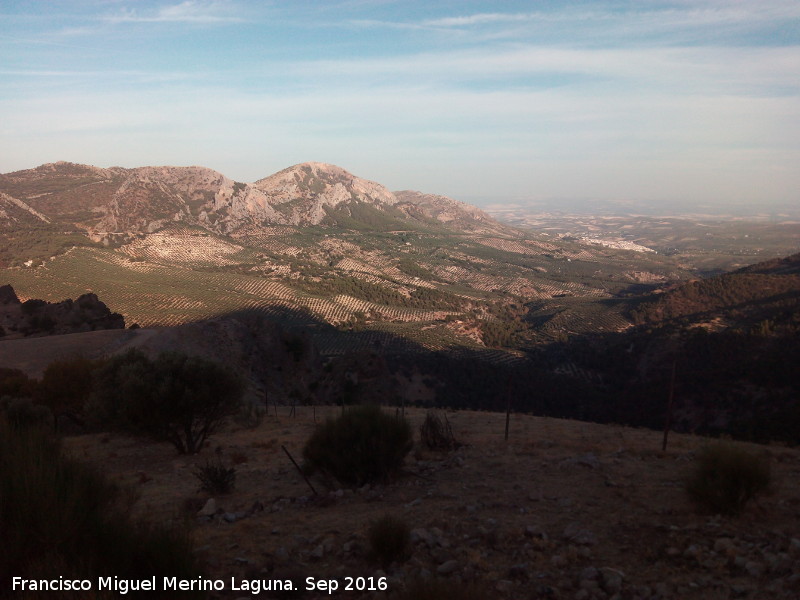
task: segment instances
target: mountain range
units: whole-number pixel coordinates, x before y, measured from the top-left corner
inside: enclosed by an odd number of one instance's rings
[[[510,234],[513,230],[498,223],[478,209],[445,197],[406,191],[394,193],[380,184],[357,177],[337,166],[312,162],[296,165],[250,184],[237,182],[216,171],[203,167],[178,167],[104,168],[60,162],[0,176],[0,211],[12,223],[70,223],[96,241],[105,241],[138,233],[154,233],[169,223],[196,225],[219,234],[231,234],[252,226],[279,225],[304,226],[319,225],[332,226],[351,222],[357,212],[376,213],[386,224],[393,223],[401,227],[409,222],[434,223],[476,231]]]
[[[685,278],[689,275],[677,262],[650,253],[616,250],[523,231],[497,222],[480,209],[446,197],[412,191],[393,192],[380,184],[354,176],[338,166],[304,162],[252,183],[239,183],[205,167],[104,168],[60,162],[0,176],[0,227],[6,239],[0,245],[0,263],[6,267],[7,278],[21,297],[56,301],[94,291],[128,322],[145,326],[173,325],[244,308],[278,306],[307,313],[330,325],[357,324],[373,330],[402,329],[398,334],[437,347],[465,345],[475,347],[506,345],[498,336],[498,315],[511,305],[523,305],[527,300],[557,300],[559,314],[572,311],[570,303],[610,298],[632,286]],[[624,329],[631,323],[616,310],[595,304],[601,328]],[[580,318],[563,331],[582,330]]]
[[[513,404],[517,410],[603,421],[661,426],[671,369],[677,370],[675,424],[684,430],[729,431],[753,437],[753,423],[759,423],[758,435],[794,440],[793,426],[800,421],[792,363],[798,356],[800,284],[797,256],[763,263],[707,279],[699,279],[675,257],[641,249],[592,244],[570,237],[514,228],[498,222],[479,209],[446,197],[414,191],[393,191],[332,165],[304,162],[252,183],[239,183],[205,167],[100,168],[61,162],[0,176],[0,258],[4,283],[13,286],[15,301],[8,304],[4,342],[9,357],[12,338],[95,327],[72,310],[98,298],[129,325],[142,327],[106,347],[201,348],[204,356],[225,362],[283,403],[313,395],[326,399],[395,395],[405,400],[494,409]],[[263,331],[267,342],[255,340],[253,331]]]

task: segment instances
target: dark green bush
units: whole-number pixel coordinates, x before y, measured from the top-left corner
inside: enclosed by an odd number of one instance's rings
[[[213,462],[209,461],[194,472],[195,477],[197,477],[201,484],[201,489],[206,491],[214,495],[222,494],[226,494],[232,491],[235,485],[236,469],[225,467],[220,459]]]
[[[27,397],[29,398],[33,396],[37,385],[37,381],[28,377],[22,370],[0,367],[0,397],[7,396],[17,398]]]
[[[35,404],[28,398],[16,398],[2,397],[0,400],[0,415],[4,415],[9,424],[14,427],[30,427],[34,426],[52,428],[54,419],[52,412],[45,406]]]
[[[123,429],[136,429],[136,407],[148,401],[148,397],[152,395],[156,380],[152,361],[140,350],[130,350],[122,354],[111,357],[104,365],[95,372],[92,392],[87,407],[87,412],[94,425],[101,427],[111,426]]]
[[[701,510],[715,514],[738,515],[750,500],[769,489],[771,474],[768,458],[750,453],[731,444],[717,444],[706,447],[698,454],[694,468],[686,483],[686,489],[690,498]]]
[[[367,405],[350,408],[337,419],[329,419],[318,427],[307,442],[303,450],[303,456],[311,472],[318,469],[333,476],[346,485],[360,486],[367,483],[387,481],[398,474],[405,458],[412,446],[412,437],[410,425],[405,419],[385,414],[378,406]]]
[[[102,362],[81,358],[72,358],[52,362],[46,368],[34,394],[34,399],[52,410],[56,418],[66,416],[76,423],[83,424],[83,411],[92,391],[93,372],[101,366]]]
[[[368,532],[371,559],[380,564],[385,568],[393,562],[403,562],[410,556],[410,528],[404,520],[387,515],[371,523]]]
[[[154,362],[137,350],[110,359],[96,374],[92,403],[94,416],[102,423],[110,424],[172,443],[180,453],[194,453],[199,451],[208,437],[215,432],[225,417],[234,413],[239,407],[243,386],[239,378],[219,364],[200,358],[174,353],[161,353]]]
[[[130,505],[119,487],[107,481],[99,472],[62,454],[57,440],[47,428],[10,425],[0,414],[0,529],[2,536],[0,547],[0,589],[9,590],[12,575],[27,578],[94,578],[113,574],[125,579],[171,576],[190,579],[200,574],[192,553],[189,538],[182,529],[132,522],[129,516]],[[71,598],[65,592],[58,597]]]

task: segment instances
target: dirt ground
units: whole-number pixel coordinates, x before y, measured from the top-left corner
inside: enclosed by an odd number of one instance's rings
[[[172,446],[114,434],[95,434],[66,438],[67,449],[136,490],[135,513],[155,521],[182,519],[190,522],[198,553],[208,566],[208,578],[246,580],[305,578],[387,577],[387,592],[335,592],[334,597],[393,597],[414,579],[435,577],[483,586],[486,598],[655,599],[800,598],[800,451],[792,448],[741,444],[752,451],[770,455],[774,489],[735,518],[699,514],[688,500],[683,486],[697,452],[711,440],[671,433],[668,450],[662,454],[660,432],[522,415],[511,416],[509,441],[504,441],[505,414],[463,411],[445,413],[462,448],[441,454],[419,448],[419,428],[427,411],[407,409],[417,442],[406,462],[408,474],[394,483],[355,490],[328,489],[318,478],[311,481],[320,495],[315,496],[282,449],[282,445],[300,462],[304,443],[317,423],[341,410],[333,407],[301,407],[294,418],[284,406],[253,428],[233,423],[213,437],[200,456],[179,456]],[[371,522],[386,514],[404,519],[413,530],[411,558],[383,569],[368,560],[367,530]],[[237,471],[235,491],[215,498],[216,509],[211,516],[197,516],[209,498],[192,471],[218,456]],[[259,597],[331,597],[324,592],[310,591],[286,596],[263,594]],[[247,591],[227,590],[216,595],[234,598],[255,597]]]

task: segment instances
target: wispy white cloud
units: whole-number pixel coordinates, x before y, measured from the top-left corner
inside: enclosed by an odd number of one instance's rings
[[[600,194],[600,162],[611,172],[647,173],[662,185],[664,194],[676,193],[678,182],[664,182],[659,165],[671,165],[671,174],[690,167],[700,182],[701,164],[708,170],[703,185],[733,187],[728,180],[743,182],[756,168],[783,169],[780,180],[763,182],[764,190],[787,188],[800,177],[788,169],[800,159],[800,104],[793,98],[747,98],[704,96],[678,98],[662,92],[635,96],[609,91],[588,101],[578,90],[560,89],[541,91],[474,91],[400,87],[369,91],[346,87],[279,95],[267,92],[245,93],[225,87],[206,87],[186,89],[124,91],[44,97],[23,102],[0,101],[0,110],[9,117],[1,134],[17,140],[13,156],[0,154],[1,164],[35,155],[35,140],[59,135],[62,155],[73,146],[104,148],[105,161],[131,166],[144,162],[186,161],[205,163],[240,179],[254,179],[270,173],[270,167],[255,160],[229,156],[231,148],[245,149],[252,157],[274,156],[276,170],[295,157],[299,160],[318,157],[354,168],[373,154],[386,164],[409,163],[410,151],[418,163],[447,161],[464,165],[482,164],[485,182],[471,176],[463,182],[427,183],[431,191],[454,194],[489,193],[496,180],[486,175],[512,163],[542,174],[536,189],[549,194],[592,195],[590,181]],[[557,181],[542,165],[564,174],[569,167],[596,172],[596,178]],[[614,186],[631,194],[638,192],[629,175]]]
[[[118,11],[97,15],[97,4],[66,19],[39,20],[27,29],[8,26],[0,42],[9,59],[0,68],[0,140],[0,172],[60,159],[129,166],[158,163],[206,164],[240,180],[254,180],[292,163],[312,159],[333,162],[387,184],[459,196],[490,195],[689,197],[795,198],[800,185],[800,41],[790,25],[800,18],[800,2],[780,0],[758,3],[706,0],[673,0],[657,3],[593,3],[515,3],[513,10],[491,2],[464,14],[411,10],[404,2],[327,4],[324,18],[290,2],[279,8],[206,0],[135,3],[128,0],[100,10]],[[242,22],[235,37],[194,35],[200,27]],[[46,48],[47,40],[71,42],[81,35],[98,48]],[[137,23],[186,24],[182,27],[133,27]],[[786,32],[778,43],[764,32]],[[361,28],[356,36],[345,25]]]
[[[350,85],[394,85],[401,81],[414,85],[424,84],[444,88],[454,85],[485,85],[501,79],[511,79],[515,87],[535,87],[551,85],[551,76],[568,76],[566,84],[594,90],[600,87],[622,86],[622,90],[635,92],[650,89],[668,90],[675,95],[696,94],[752,94],[767,95],[800,89],[796,75],[800,70],[800,51],[794,47],[733,48],[729,47],[665,47],[624,49],[576,49],[531,45],[519,45],[513,48],[472,49],[376,58],[307,61],[287,64],[283,67],[298,76],[328,79],[347,77]],[[257,75],[259,66],[255,66],[251,75]]]
[[[243,16],[229,14],[228,5],[213,1],[185,0],[183,2],[162,6],[153,11],[143,13],[135,8],[124,8],[118,12],[103,16],[102,20],[111,23],[152,23],[157,22],[211,24],[243,22]]]
[[[443,18],[426,20],[421,23],[425,25],[437,27],[456,27],[496,23],[527,21],[535,19],[541,19],[542,13],[479,13],[466,16],[447,17]]]
[[[436,29],[436,28],[428,26],[423,23],[390,21],[377,19],[352,19],[349,21],[349,25],[361,28],[384,28],[400,30],[423,30]],[[437,28],[440,29],[445,30],[445,28]]]
[[[793,0],[778,0],[757,3],[747,2],[732,3],[727,0],[693,0],[682,4],[673,2],[671,7],[651,7],[643,3],[632,6],[627,10],[609,11],[602,8],[575,7],[565,4],[557,9],[510,13],[498,12],[482,12],[411,21],[361,20],[353,23],[363,25],[413,29],[468,30],[474,35],[485,36],[489,39],[523,37],[542,32],[542,26],[567,28],[571,36],[563,41],[577,43],[607,39],[619,43],[625,38],[620,35],[674,32],[678,34],[707,28],[711,37],[721,34],[713,28],[733,28],[737,30],[759,27],[766,23],[784,24],[789,21],[800,19],[800,3]],[[586,25],[590,28],[584,31],[573,27]]]

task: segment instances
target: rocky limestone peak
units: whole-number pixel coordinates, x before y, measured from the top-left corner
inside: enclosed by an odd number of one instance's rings
[[[157,181],[169,186],[190,190],[197,188],[209,188],[218,186],[227,178],[219,172],[207,167],[197,166],[178,167],[174,166],[146,166],[131,170],[131,179],[150,182]]]
[[[376,182],[361,178],[338,166],[319,162],[303,162],[252,183],[237,182],[212,169],[200,166],[148,166],[133,168],[112,167],[107,169],[65,162],[58,162],[0,176],[0,224],[45,221],[75,226],[86,231],[91,240],[111,244],[123,243],[134,235],[154,233],[176,222],[202,227],[215,233],[230,234],[246,227],[258,227],[266,224],[299,226],[361,222],[369,228],[376,220],[387,219],[433,220],[452,228],[476,232],[499,230],[500,226],[480,210],[448,198],[413,192],[393,192]]]
[[[478,208],[453,199],[446,196],[423,193],[415,191],[404,190],[395,193],[400,200],[411,202],[427,209],[431,216],[443,222],[451,221],[461,216],[466,215],[478,221],[488,221],[492,219],[483,211]]]
[[[379,205],[393,205],[398,202],[394,194],[381,184],[358,177],[338,166],[316,162],[306,162],[288,168],[266,178],[256,181],[254,186],[265,194],[272,205],[292,204],[290,222],[299,223],[319,224],[326,215],[325,207],[334,207],[350,201],[364,202]]]
[[[50,180],[54,177],[61,177],[60,185],[68,187],[72,184],[78,184],[108,179],[127,170],[117,167],[113,167],[109,169],[95,166],[64,161],[59,161],[52,163],[46,163],[33,168],[2,174],[0,178],[10,182],[29,183]]]
[[[487,233],[505,235],[514,237],[519,234],[515,230],[496,221],[481,209],[446,196],[424,193],[416,191],[405,190],[395,192],[401,209],[407,212],[410,206],[415,211],[419,211],[427,217],[451,228],[478,233]]]
[[[98,230],[109,232],[132,231],[154,231],[171,221],[189,221],[211,202],[222,187],[234,184],[220,173],[205,167],[148,166],[129,170],[125,179],[116,190],[106,208],[105,215],[98,225]]]

